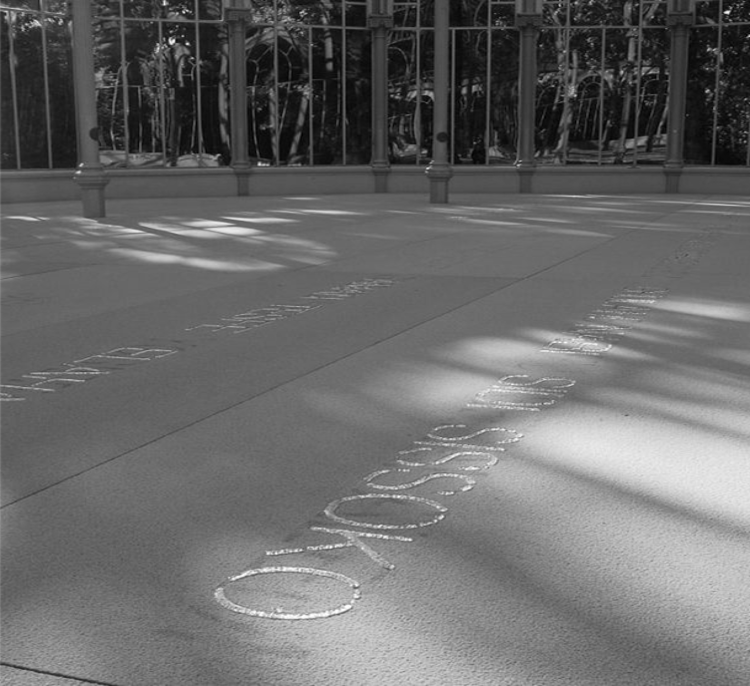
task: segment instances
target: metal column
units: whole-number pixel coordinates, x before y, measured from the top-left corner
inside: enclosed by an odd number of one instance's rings
[[[78,153],[78,165],[74,177],[75,182],[80,186],[84,217],[91,218],[105,217],[106,213],[104,189],[108,182],[99,158],[99,133],[97,119],[95,78],[94,73],[94,51],[92,31],[91,0],[72,0],[72,31],[73,65]]]
[[[684,162],[684,149],[686,101],[688,66],[689,31],[694,22],[694,12],[692,0],[669,0],[667,20],[671,35],[669,78],[668,111],[668,121],[666,147],[666,159],[664,164],[666,193],[676,193],[679,189],[679,181]]]
[[[436,204],[444,204],[448,202],[448,185],[453,172],[448,157],[450,136],[448,132],[449,124],[449,94],[450,90],[449,49],[450,38],[449,19],[449,0],[434,0],[434,66],[433,89],[434,95],[433,118],[432,160],[426,171],[430,187],[430,202]]]
[[[383,193],[387,191],[387,182],[390,169],[388,154],[388,99],[387,82],[388,78],[387,59],[387,42],[388,30],[393,26],[392,3],[385,0],[371,0],[368,9],[368,25],[372,30],[372,148],[371,167],[374,175],[375,193]]]
[[[515,163],[519,176],[519,192],[528,193],[532,191],[531,183],[535,165],[535,127],[536,105],[537,63],[537,44],[539,29],[542,23],[542,3],[525,0],[517,0],[515,24],[519,30],[519,81],[517,158]]]
[[[229,27],[229,65],[231,122],[230,126],[231,146],[231,165],[235,174],[237,185],[237,196],[249,195],[249,182],[250,166],[248,153],[246,64],[245,37],[248,21],[252,16],[252,10],[241,8],[226,8],[224,18]]]

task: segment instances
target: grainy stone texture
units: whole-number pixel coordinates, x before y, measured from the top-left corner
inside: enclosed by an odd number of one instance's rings
[[[746,686],[750,667],[750,352],[750,199],[687,196],[454,196],[450,205],[432,206],[413,196],[371,196],[110,201],[106,220],[80,219],[77,203],[3,207],[2,468],[2,682],[15,686],[63,686],[81,681],[122,686]],[[659,295],[634,303],[619,302],[631,288]],[[243,614],[230,611],[213,597],[218,586]],[[332,615],[310,620],[271,619],[257,615]],[[226,580],[268,566],[278,571]],[[605,338],[590,325],[619,327]]]

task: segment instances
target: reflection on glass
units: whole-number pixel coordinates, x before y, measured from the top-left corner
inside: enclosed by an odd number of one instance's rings
[[[64,103],[69,96],[69,90],[61,79],[69,67],[69,38],[65,29],[56,18],[29,12],[8,10],[1,13],[2,27],[0,53],[2,60],[2,167],[28,169],[48,168],[54,158],[51,141],[51,96],[56,96],[57,103]],[[65,133],[64,121],[59,132]]]
[[[702,25],[691,31],[689,62],[689,76],[687,90],[685,157],[686,164],[706,164],[711,162],[712,152],[713,113],[716,106],[717,84],[717,76],[720,66],[715,50],[718,45],[720,33],[718,26]]]
[[[49,155],[48,160],[53,168],[71,168],[77,164],[77,152],[75,110],[74,85],[69,75],[72,71],[72,48],[69,28],[65,18],[57,16],[47,15],[45,19],[46,68],[47,72],[46,95],[46,103],[49,109],[48,121],[49,133]]]
[[[537,156],[540,162],[556,164],[636,164],[661,163],[665,156],[668,42],[664,28],[633,27],[627,15],[621,17],[624,28],[572,28],[568,25],[555,29],[542,29],[540,43],[538,107],[537,112]]]
[[[344,94],[345,109],[345,156],[342,161],[347,164],[370,164],[372,141],[371,110],[370,104],[372,89],[370,72],[371,39],[369,30],[349,30],[344,36],[346,41],[345,50],[346,57],[344,82],[346,90]]]
[[[431,155],[433,86],[433,36],[431,31],[420,30],[396,32],[391,33],[388,48],[388,64],[389,94],[388,113],[389,159],[392,164],[428,164]]]
[[[12,28],[11,12],[0,12],[0,82],[1,91],[0,106],[3,126],[0,130],[2,146],[1,168],[20,168],[20,157],[19,142],[17,97],[16,66],[14,32]]]
[[[313,84],[313,164],[341,163],[343,153],[342,88],[342,61],[344,57],[342,50],[342,32],[338,29],[321,28],[312,30],[312,63],[311,67]]]
[[[222,65],[220,45],[225,35],[222,25],[179,21],[125,21],[110,17],[100,23],[96,34],[99,39],[97,85],[101,159],[104,166],[218,166],[226,148],[222,135],[227,123],[226,100],[220,95]]]
[[[545,0],[537,50],[538,74],[535,122],[518,122],[518,38],[514,0],[463,0],[450,3],[450,151],[453,164],[514,164],[519,126],[534,127],[538,164],[662,164],[665,158],[670,39],[665,1],[598,1]],[[228,35],[223,0],[96,0],[94,25],[95,75],[102,161],[106,166],[217,166],[230,164],[231,139]],[[233,0],[233,5],[251,11],[246,36],[248,153],[254,165],[294,165],[369,164],[371,143],[371,31],[366,25],[366,0]],[[0,1],[0,61],[2,169],[74,168],[76,155],[69,6],[64,0]],[[690,35],[685,154],[688,165],[750,165],[750,64],[750,20],[748,0],[698,0]],[[389,160],[393,164],[426,165],[431,157],[433,85],[433,0],[394,0],[394,26],[387,35]]]

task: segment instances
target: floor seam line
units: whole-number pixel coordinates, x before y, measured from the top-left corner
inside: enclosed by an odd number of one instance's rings
[[[52,676],[58,678],[90,684],[97,686],[119,686],[118,684],[96,680],[89,679],[84,677],[77,677],[56,672],[23,666],[5,661],[0,661],[0,666],[3,666],[22,671]]]
[[[364,347],[301,374],[293,379],[286,380],[251,397],[243,399],[159,436],[92,466],[3,505],[0,509],[8,508],[41,493],[135,452],[231,410],[247,402],[251,402],[288,384],[296,382],[342,361],[364,352],[372,348],[465,307],[548,271],[619,239],[639,229],[634,228],[624,233],[563,259],[556,263],[505,284],[490,292],[472,299],[443,312],[369,344]]]
[[[70,475],[52,484],[46,486],[1,506],[0,509],[8,508],[25,500],[80,476],[176,434],[229,411],[247,402],[251,402],[288,384],[296,382],[340,362],[362,353],[376,346],[457,310],[463,307],[474,303],[513,284],[515,282],[505,285],[487,294],[482,295],[399,331],[315,368],[307,371],[292,379],[285,380],[250,397],[245,398],[172,430],[90,467]]]

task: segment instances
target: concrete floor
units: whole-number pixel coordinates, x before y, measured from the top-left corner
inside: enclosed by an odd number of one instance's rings
[[[727,196],[452,196],[450,205],[430,206],[420,196],[369,196],[110,201],[104,221],[80,219],[78,203],[3,207],[2,358],[2,684],[25,686],[92,684],[128,686],[745,686],[750,683],[750,199]]]

